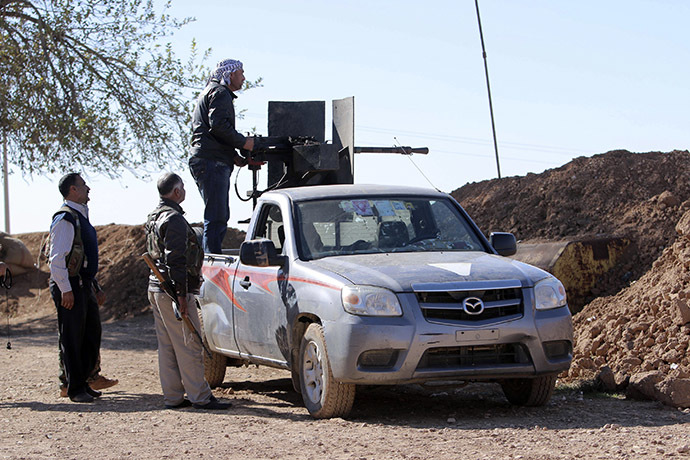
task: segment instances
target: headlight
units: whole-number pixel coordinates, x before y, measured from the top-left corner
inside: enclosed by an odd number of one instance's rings
[[[369,286],[345,286],[341,292],[341,296],[344,309],[349,313],[357,315],[370,316],[402,316],[402,311],[400,305],[396,296],[393,292],[387,289]]]
[[[552,276],[537,283],[534,288],[535,294],[536,310],[547,310],[562,307],[567,305],[567,299],[565,289],[560,281]]]

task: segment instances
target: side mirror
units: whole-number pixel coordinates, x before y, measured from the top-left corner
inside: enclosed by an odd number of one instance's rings
[[[281,266],[285,264],[286,256],[278,255],[273,241],[266,239],[258,239],[243,242],[240,247],[240,261],[245,265],[261,267],[276,266]]]
[[[504,256],[509,256],[514,255],[517,251],[517,245],[515,237],[512,233],[500,232],[492,232],[490,235],[490,243],[499,255]]]

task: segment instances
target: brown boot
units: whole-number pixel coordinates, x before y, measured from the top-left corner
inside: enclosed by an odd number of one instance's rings
[[[100,390],[104,389],[109,388],[119,383],[119,379],[109,379],[99,374],[93,378],[88,380],[88,383],[91,389],[96,390]]]
[[[60,397],[67,397],[68,395],[68,389],[66,385],[62,384],[60,386]]]

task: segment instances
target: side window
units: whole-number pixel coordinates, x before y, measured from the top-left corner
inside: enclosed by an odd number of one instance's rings
[[[433,219],[437,226],[437,238],[441,241],[451,242],[453,249],[483,251],[484,249],[480,241],[470,232],[465,220],[457,215],[457,210],[453,209],[446,200],[431,203],[431,212]],[[463,225],[457,225],[458,221],[463,222]]]
[[[256,229],[254,238],[267,238],[273,241],[277,251],[279,254],[283,252],[284,241],[285,237],[282,214],[278,205],[266,204],[263,207],[260,215],[259,224]]]

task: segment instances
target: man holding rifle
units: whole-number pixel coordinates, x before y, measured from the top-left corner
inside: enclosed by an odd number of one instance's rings
[[[201,282],[201,268],[204,254],[195,232],[183,216],[184,212],[180,206],[186,195],[182,179],[175,173],[164,173],[157,182],[160,201],[157,208],[149,215],[145,226],[147,250],[155,265],[155,269],[164,282],[152,273],[149,279],[148,295],[152,306],[158,343],[159,374],[166,408],[173,409],[192,406],[198,409],[221,410],[229,408],[231,404],[217,401],[204,377],[202,346],[198,333],[200,325],[194,294],[198,292]],[[179,310],[179,319],[175,307]]]

